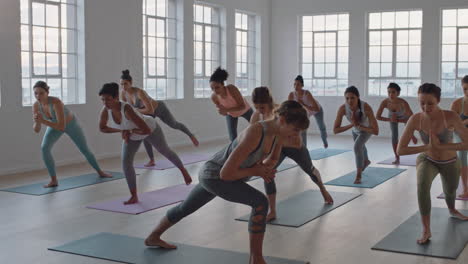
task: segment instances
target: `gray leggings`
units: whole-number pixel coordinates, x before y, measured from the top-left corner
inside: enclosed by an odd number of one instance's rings
[[[394,145],[398,144],[399,136],[398,123],[396,122],[390,122],[391,134],[392,144]]]
[[[136,188],[136,177],[135,170],[133,165],[134,157],[140,146],[142,140],[129,140],[128,143],[123,142],[122,147],[122,164],[124,173],[126,177],[128,186],[131,190]],[[176,167],[180,168],[184,167],[180,159],[175,152],[171,150],[166,141],[163,133],[162,132],[161,128],[158,124],[155,129],[149,136],[144,139],[145,143],[147,142],[154,147],[164,156],[173,163]]]
[[[151,116],[155,117],[159,117],[165,124],[174,129],[179,130],[186,134],[187,136],[192,137],[193,135],[191,132],[184,124],[180,123],[176,120],[163,101],[158,101],[158,106],[155,110],[154,114]],[[153,160],[154,158],[154,154],[152,149],[152,145],[149,142],[145,141],[144,146],[149,157]]]
[[[352,132],[352,133],[354,141],[354,148],[355,158],[356,168],[360,169],[364,168],[365,164],[365,163],[368,159],[368,155],[367,150],[365,144],[369,139],[371,136],[371,134],[366,132],[362,132],[357,133],[353,131]]]
[[[318,127],[320,131],[321,138],[324,145],[328,145],[327,139],[327,135],[326,126],[324,120],[324,115],[323,108],[320,108],[320,111],[315,114],[314,116]]]
[[[250,233],[264,233],[266,225],[266,218],[268,207],[268,199],[262,193],[246,183],[240,180],[236,181],[225,181],[218,179],[209,179],[199,178],[199,184],[193,189],[185,200],[181,203],[167,212],[167,217],[170,222],[174,224],[178,222],[183,218],[193,213],[217,196],[231,202],[243,204],[250,206],[252,209],[249,221],[249,227],[248,229]]]
[[[276,166],[276,168],[281,164],[286,157],[288,157],[292,159],[300,166],[302,170],[308,174],[312,181],[316,183],[319,182],[317,178],[313,173],[314,167],[307,147],[304,144],[300,149],[292,148],[282,148],[280,158]],[[276,185],[273,179],[270,183],[264,182],[264,186],[267,194],[271,195],[276,193]]]
[[[239,117],[233,117],[229,115],[226,115],[226,119],[229,136],[230,137],[230,141],[232,141],[237,138],[237,133],[238,119]],[[249,108],[249,110],[241,116],[241,117],[245,118],[249,123],[251,118],[253,112],[252,108]]]

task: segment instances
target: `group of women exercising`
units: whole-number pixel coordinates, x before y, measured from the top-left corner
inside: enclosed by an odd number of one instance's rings
[[[160,239],[163,233],[179,221],[197,210],[217,196],[229,201],[248,205],[252,208],[248,228],[250,235],[250,263],[258,264],[266,263],[261,252],[266,223],[276,218],[276,186],[274,181],[276,169],[286,157],[292,158],[320,189],[325,203],[332,204],[333,199],[324,186],[319,171],[313,166],[307,146],[306,130],[309,126],[309,117],[314,115],[324,147],[328,147],[327,135],[323,108],[310,92],[303,89],[304,83],[302,76],[297,76],[294,82],[294,90],[288,95],[288,100],[279,105],[274,104],[272,95],[267,87],[258,87],[253,90],[252,97],[255,112],[235,85],[224,85],[229,73],[219,67],[210,77],[210,85],[213,92],[211,98],[220,114],[226,117],[230,143],[211,157],[199,170],[199,182],[184,201],[171,209],[145,241],[146,245],[171,249],[176,247]],[[360,99],[359,90],[353,86],[347,88],[344,93],[345,101],[338,109],[333,129],[335,135],[352,129],[356,169],[355,185],[361,183],[362,173],[370,163],[366,143],[371,136],[379,133],[378,120],[391,123],[392,145],[395,155],[394,163],[399,164],[399,156],[420,153],[417,159],[417,193],[423,228],[423,233],[418,243],[427,243],[431,236],[430,221],[431,202],[430,190],[433,179],[440,172],[447,205],[452,216],[464,220],[468,218],[454,208],[461,167],[463,190],[462,197],[468,197],[468,166],[467,162],[468,134],[465,129],[468,124],[468,111],[464,107],[468,97],[468,75],[462,81],[464,97],[454,101],[451,110],[444,110],[439,107],[441,89],[434,84],[426,83],[419,87],[418,96],[421,112],[414,114],[406,101],[399,97],[401,89],[395,82],[388,85],[388,98],[383,100],[375,116],[371,106]],[[118,83],[105,83],[99,93],[103,106],[99,121],[100,131],[104,133],[120,133],[122,137],[122,165],[131,196],[125,204],[138,203],[136,176],[132,161],[143,140],[150,161],[144,166],[155,166],[153,146],[180,170],[186,184],[190,184],[193,180],[178,156],[168,145],[161,128],[154,117],[158,117],[167,125],[186,134],[195,146],[199,145],[198,140],[186,126],[176,121],[164,102],[152,99],[143,89],[133,87],[131,74],[127,70],[122,72],[120,83],[121,91]],[[48,96],[49,88],[45,82],[39,81],[34,86],[36,101],[33,108],[34,131],[39,133],[42,125],[48,126],[41,145],[42,156],[52,180],[43,187],[56,187],[58,183],[51,148],[64,132],[68,134],[100,177],[113,177],[101,170],[94,156],[87,146],[84,134],[76,118],[57,97]],[[266,195],[246,183],[253,176],[259,176],[264,179]],[[239,117],[246,119],[251,125],[238,135],[237,126]],[[419,132],[423,144],[419,146],[409,144],[411,139],[415,145],[418,141],[414,136],[415,131]],[[406,127],[400,140],[398,134],[398,123],[405,123]],[[389,112],[388,118],[381,116],[385,108]],[[343,126],[343,116],[350,122]],[[457,137],[453,143],[453,133]]]

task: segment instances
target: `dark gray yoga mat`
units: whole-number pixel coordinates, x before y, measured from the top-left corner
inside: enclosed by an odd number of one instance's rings
[[[109,172],[114,177],[110,178],[101,178],[97,173],[93,173],[77,176],[62,179],[58,178],[59,185],[56,187],[50,188],[46,188],[42,187],[49,182],[44,182],[11,188],[5,189],[1,189],[0,191],[11,192],[32,195],[43,195],[47,194],[81,187],[96,184],[125,178],[124,174],[117,172]]]
[[[144,239],[108,233],[100,233],[95,235],[68,243],[64,245],[52,248],[49,248],[49,250],[85,256],[124,263],[153,264],[182,264],[186,263],[193,264],[203,264],[216,263],[231,264],[248,263],[249,258],[249,254],[218,249],[208,248],[179,244],[177,244],[178,249],[174,250],[170,250],[157,248],[147,248],[144,244]],[[310,262],[291,260],[273,257],[265,257],[268,264],[306,264]]]
[[[333,210],[360,196],[362,194],[338,192],[330,192],[330,193],[334,200],[334,205],[328,205],[324,204],[324,201],[320,191],[313,190],[309,190],[293,196],[285,200],[281,201],[277,204],[277,219],[268,223],[268,224],[292,227],[299,227]],[[235,220],[248,221],[250,216],[251,215],[246,215]]]
[[[429,243],[422,245],[417,244],[417,240],[421,236],[422,228],[419,212],[412,216],[375,245],[372,249],[379,250],[402,253],[435,257],[452,259],[456,259],[463,250],[468,240],[468,221],[463,221],[450,217],[447,208],[432,208],[431,215],[431,225],[432,237]],[[467,216],[468,210],[461,212]]]
[[[373,188],[378,185],[398,175],[407,169],[392,168],[376,167],[368,167],[362,174],[361,184],[354,184],[356,174],[356,170],[345,175],[330,181],[326,182],[325,185],[330,185],[351,187],[366,188]]]

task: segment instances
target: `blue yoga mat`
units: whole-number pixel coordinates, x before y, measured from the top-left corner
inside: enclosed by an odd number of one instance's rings
[[[452,259],[456,259],[460,253],[464,250],[465,246],[468,242],[468,221],[463,221],[450,217],[447,208],[431,208],[431,224],[432,238],[427,244],[421,245],[416,242],[420,237],[422,233],[422,226],[419,212],[416,213],[376,244],[372,249],[401,253],[418,255]],[[468,210],[459,211],[467,216]],[[427,260],[428,263],[433,261]],[[456,262],[459,263],[467,263],[465,262]]]
[[[176,250],[170,250],[158,248],[149,248],[144,245],[144,239],[108,233],[100,233],[95,235],[52,248],[48,248],[50,250],[79,255],[118,262],[136,264],[182,264],[186,263],[195,264],[202,264],[217,263],[230,264],[249,263],[249,254],[225,250],[178,244]],[[310,262],[292,260],[273,257],[265,257],[266,262],[270,264],[306,264]]]
[[[109,172],[114,177],[110,178],[101,178],[97,173],[93,173],[61,179],[59,177],[58,181],[59,185],[56,187],[50,188],[46,188],[42,187],[49,182],[44,182],[11,188],[5,189],[1,189],[1,191],[18,193],[32,195],[43,195],[47,194],[81,187],[101,183],[121,179],[126,177],[122,173],[118,172]]]
[[[321,148],[319,149],[314,149],[309,151],[309,153],[311,157],[312,160],[318,160],[333,156],[338,155],[351,150],[339,149],[331,149],[329,148],[325,149]]]
[[[378,185],[396,176],[407,169],[394,168],[372,167],[368,167],[362,174],[361,184],[354,184],[356,174],[356,170],[345,175],[325,183],[326,185],[345,186],[349,187],[368,188],[373,188]]]

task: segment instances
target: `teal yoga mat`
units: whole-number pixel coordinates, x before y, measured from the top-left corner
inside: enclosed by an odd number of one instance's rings
[[[393,168],[373,167],[368,167],[362,174],[361,184],[354,184],[356,174],[356,170],[345,175],[325,183],[327,185],[344,186],[348,187],[367,188],[373,188],[394,177],[406,170],[406,169]]]
[[[267,223],[269,224],[292,227],[299,227],[333,210],[353,200],[362,194],[339,192],[330,192],[330,194],[334,200],[334,204],[330,205],[325,204],[320,191],[313,190],[309,190],[293,196],[287,199],[282,201],[277,204],[277,219]],[[251,215],[246,215],[235,220],[248,221],[250,216]]]
[[[333,156],[341,154],[352,150],[338,149],[331,149],[329,148],[325,149],[321,148],[319,149],[314,149],[309,151],[309,155],[310,154],[312,160],[318,160]]]
[[[108,233],[100,233],[95,235],[75,241],[53,248],[49,248],[49,250],[62,252],[118,262],[124,263],[153,264],[203,264],[216,263],[231,264],[248,263],[249,258],[249,254],[224,250],[194,246],[179,244],[177,250],[171,250],[156,248],[147,248],[144,244],[144,239]],[[273,257],[265,257],[268,264],[306,264],[310,262],[285,259]]]
[[[58,178],[59,185],[56,187],[50,188],[46,188],[42,187],[49,182],[44,182],[33,184],[20,186],[12,188],[5,189],[1,189],[1,191],[18,193],[32,195],[43,195],[47,194],[81,187],[100,183],[112,181],[124,178],[126,177],[122,173],[118,172],[109,172],[114,177],[110,178],[103,178],[99,177],[97,173],[93,173],[65,178]]]

